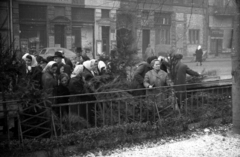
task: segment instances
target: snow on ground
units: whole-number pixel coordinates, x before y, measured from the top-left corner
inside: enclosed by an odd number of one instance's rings
[[[120,152],[114,153],[107,157],[163,157],[240,157],[240,138],[236,137],[230,137],[224,136],[220,134],[212,134],[210,135],[204,135],[178,142],[172,142],[162,145],[156,146],[152,148],[144,148],[132,150],[127,150],[123,152]]]
[[[180,133],[174,136],[165,136],[160,138],[154,139],[150,139],[137,144],[122,144],[105,149],[98,148],[94,150],[81,154],[80,152],[70,157],[97,157],[95,156],[106,157],[240,157],[240,135],[235,135],[231,134],[232,124],[227,124],[213,127],[198,129],[190,130],[186,132]]]

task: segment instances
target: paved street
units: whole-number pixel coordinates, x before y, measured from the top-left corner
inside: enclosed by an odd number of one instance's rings
[[[192,69],[200,73],[205,69],[205,71],[209,71],[216,70],[218,76],[220,76],[220,79],[227,79],[232,78],[231,73],[232,66],[231,63],[231,58],[216,58],[214,59],[207,59],[205,62],[204,61],[202,66],[196,66],[196,62],[192,62],[191,60],[183,60],[183,62],[189,66]]]

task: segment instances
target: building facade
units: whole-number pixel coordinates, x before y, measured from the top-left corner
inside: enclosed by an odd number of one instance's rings
[[[236,8],[234,1],[235,0],[209,0],[209,40],[208,38],[209,45],[208,49],[210,53],[216,56],[223,54],[231,54],[233,35],[233,29],[234,17],[237,13]]]
[[[181,53],[185,56],[192,56],[195,52],[198,45],[202,45],[203,49],[207,49],[208,45],[207,38],[208,40],[208,17],[207,13],[208,5],[208,0],[170,0],[166,1],[162,0],[136,0],[134,5],[134,0],[130,0],[127,2],[121,2],[121,12],[125,11],[128,9],[122,9],[131,6],[128,10],[131,9],[135,8],[137,23],[135,27],[136,32],[134,33],[136,40],[136,45],[138,49],[138,53],[139,57],[144,56],[144,55],[149,43],[154,50],[156,55],[160,55],[164,53],[167,53],[173,50],[176,52]]]
[[[19,48],[23,51],[39,51],[43,48],[48,47],[61,47],[73,50],[77,47],[81,46],[85,50],[89,50],[94,58],[99,53],[104,53],[108,54],[111,49],[112,45],[116,44],[116,11],[120,4],[116,1],[108,0],[31,0],[13,0],[13,26],[15,42],[15,47]]]

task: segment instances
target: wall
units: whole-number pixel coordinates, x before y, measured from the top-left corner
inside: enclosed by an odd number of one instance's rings
[[[200,31],[199,35],[200,37],[199,36],[200,40],[199,38],[200,43],[198,44],[190,44],[189,41],[189,31],[186,31],[187,43],[188,43],[187,48],[187,52],[188,50],[187,56],[193,56],[193,53],[194,55],[196,49],[199,44],[202,45],[203,45],[204,33],[204,16],[199,14],[186,14],[187,22],[187,30],[192,29],[199,29]]]

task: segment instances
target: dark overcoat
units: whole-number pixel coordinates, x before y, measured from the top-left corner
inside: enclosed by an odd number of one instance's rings
[[[141,89],[141,88],[144,90],[138,90],[133,92],[134,95],[136,96],[140,95],[144,95],[146,94],[146,90],[142,88],[145,88],[143,84],[144,80],[145,74],[153,68],[146,62],[143,62],[139,64],[135,72],[134,71],[133,84],[133,88],[136,89]]]
[[[197,49],[195,52],[196,56],[196,62],[202,62],[202,57],[203,53],[202,49],[197,50],[199,49]]]
[[[177,91],[184,91],[186,90],[186,86],[183,84],[186,84],[186,74],[193,76],[199,76],[198,72],[196,72],[192,70],[186,65],[183,63],[179,61],[176,65],[175,68],[175,72],[174,85],[184,85],[182,86],[176,86],[175,89]]]

